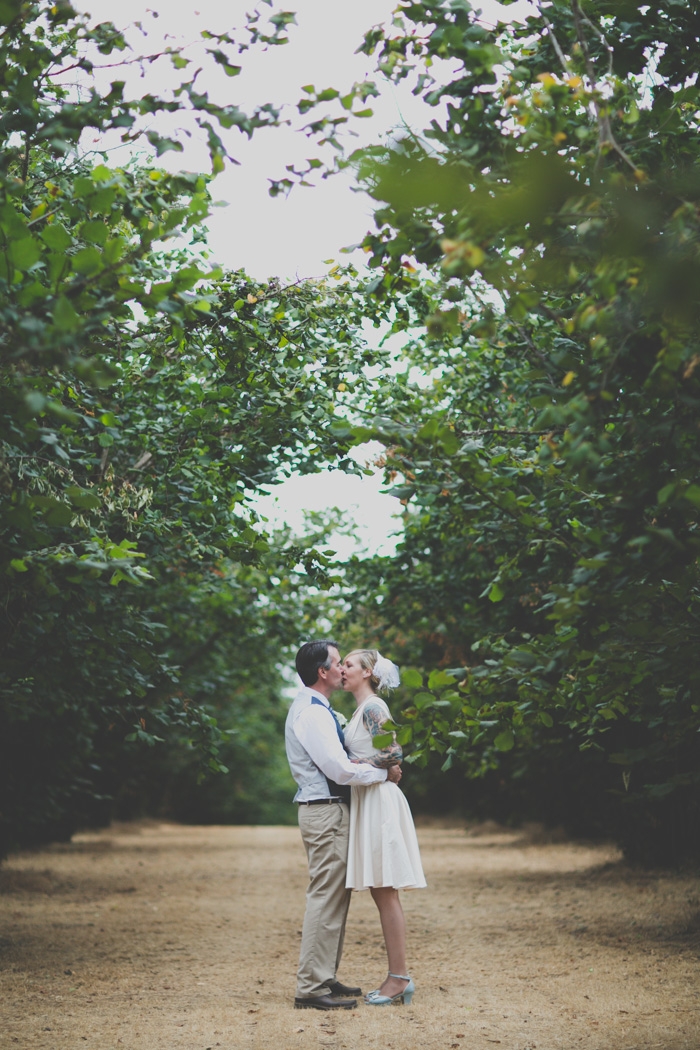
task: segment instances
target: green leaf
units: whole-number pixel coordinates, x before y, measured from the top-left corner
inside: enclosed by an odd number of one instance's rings
[[[394,738],[392,733],[380,733],[372,738],[372,744],[375,749],[382,749],[389,746],[393,743]]]
[[[386,490],[386,494],[394,497],[400,500],[407,499],[416,493],[413,486],[403,485],[405,486],[396,486],[390,489]]]
[[[151,144],[156,150],[157,157],[169,151],[182,152],[184,147],[181,142],[173,138],[163,136],[153,130],[146,132],[146,137]]]
[[[83,223],[80,232],[84,240],[92,244],[103,245],[106,243],[110,231],[108,226],[105,222],[97,220],[94,220]],[[55,244],[50,246],[57,247]]]
[[[94,167],[91,174],[93,179],[96,183],[103,182],[108,182],[114,178],[114,170],[104,164],[99,164]]]
[[[87,276],[97,273],[103,268],[102,259],[102,255],[98,249],[94,247],[87,247],[80,250],[71,259],[73,269],[77,272]]]
[[[113,265],[124,255],[125,242],[124,238],[120,236],[106,240],[103,250],[103,259],[105,264],[109,266]]]
[[[17,270],[25,271],[32,267],[41,258],[41,247],[38,241],[33,237],[29,236],[13,242],[9,245],[9,255],[12,263]]]
[[[56,300],[56,304],[53,310],[53,320],[56,328],[62,331],[75,331],[80,325],[80,319],[71,303],[66,296],[62,295]]]
[[[0,0],[0,25],[9,25],[17,19],[23,7],[23,0]]]
[[[72,508],[60,500],[55,499],[54,497],[33,495],[30,499],[31,504],[37,509],[40,510],[47,524],[51,526],[64,526],[70,524],[74,514]]]
[[[422,675],[417,670],[410,668],[401,671],[402,685],[410,689],[420,688],[423,683]]]
[[[99,497],[89,490],[76,486],[70,486],[66,489],[66,493],[72,505],[86,509],[98,509],[102,506],[102,502]]]
[[[436,436],[443,449],[448,456],[454,455],[460,446],[460,440],[453,430],[448,427],[440,427]]]
[[[488,596],[490,601],[496,603],[500,602],[504,597],[504,593],[498,583],[493,583],[490,588]]]
[[[499,733],[494,740],[494,745],[499,751],[504,752],[510,751],[513,748],[515,740],[514,735],[511,729],[506,729]]]
[[[455,684],[456,679],[451,675],[445,671],[437,669],[430,673],[428,681],[428,689],[439,689],[442,687]]]
[[[55,222],[46,226],[40,234],[41,239],[45,242],[48,247],[56,251],[64,252],[73,244],[73,239],[64,226],[57,222]]]
[[[47,402],[46,396],[38,391],[33,390],[26,393],[24,397],[24,401],[31,413],[37,415],[45,409]]]
[[[207,51],[215,60],[218,65],[223,69],[227,76],[231,77],[239,75],[241,73],[242,67],[237,65],[231,64],[227,55],[221,49]]]
[[[429,440],[433,438],[437,435],[439,428],[438,418],[434,417],[430,419],[418,430],[417,437],[422,440]]]
[[[697,507],[700,507],[700,485],[692,484],[687,487],[683,493],[683,498]]]
[[[83,176],[78,176],[73,180],[72,187],[73,194],[79,198],[84,198],[95,192],[96,187],[91,178]]]

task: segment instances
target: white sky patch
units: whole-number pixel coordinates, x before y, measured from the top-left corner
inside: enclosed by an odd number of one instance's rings
[[[323,511],[337,507],[355,526],[354,535],[335,534],[329,546],[336,550],[338,559],[343,560],[352,555],[366,552],[382,555],[392,555],[401,529],[400,513],[404,510],[398,499],[381,492],[384,486],[380,472],[360,477],[335,470],[311,475],[294,476],[274,487],[269,495],[257,497],[253,502],[254,509],[268,520],[268,528],[287,525],[300,535],[305,532],[304,517],[306,511]],[[359,446],[353,453],[353,458],[362,465],[382,449],[377,442]]]
[[[285,3],[257,4],[263,22],[274,10],[294,10],[297,24],[288,27],[289,44],[262,50],[257,47],[232,60],[243,67],[240,75],[230,78],[207,57],[200,39],[201,30],[230,31],[245,23],[245,12],[256,6],[249,0],[200,0],[193,7],[178,0],[147,7],[135,0],[123,0],[117,5],[107,0],[83,0],[94,21],[111,20],[120,28],[131,26],[126,36],[137,54],[154,53],[166,46],[189,44],[183,54],[193,60],[190,69],[175,73],[168,58],[158,59],[142,78],[137,68],[96,70],[98,80],[126,79],[128,96],[170,89],[203,64],[196,86],[218,103],[236,104],[246,112],[267,101],[284,107],[294,126],[257,130],[250,141],[234,129],[224,139],[240,165],[231,165],[211,184],[214,198],[228,203],[209,219],[210,243],[216,262],[233,269],[245,268],[256,279],[316,277],[328,272],[328,260],[348,261],[339,249],[360,242],[372,225],[373,202],[364,194],[352,191],[352,173],[333,176],[311,188],[297,188],[287,197],[269,197],[269,179],[285,177],[288,163],[303,167],[308,157],[319,156],[319,149],[298,128],[337,105],[323,104],[301,118],[295,109],[306,85],[347,91],[356,80],[375,79],[381,89],[381,98],[366,100],[375,117],[349,122],[358,137],[346,139],[350,149],[376,141],[403,124],[422,129],[442,113],[440,107],[430,107],[411,94],[409,82],[393,87],[374,72],[375,58],[354,54],[368,28],[391,19],[396,0],[289,0]],[[185,144],[185,153],[165,153],[157,162],[168,169],[209,170],[209,158],[203,135],[193,135]],[[480,6],[484,23],[521,19],[533,10],[526,0],[504,7],[490,0],[483,0]],[[153,129],[165,135],[184,125],[180,115],[162,115]],[[115,164],[120,161],[116,135],[110,142]],[[360,265],[365,257],[358,252],[351,260]],[[98,139],[83,144],[101,148]],[[120,56],[112,55],[104,61],[111,64]]]
[[[200,39],[201,30],[228,31],[245,24],[245,11],[255,8],[254,0],[199,0],[193,5],[176,0],[144,7],[142,0],[82,0],[95,22],[111,20],[121,29],[140,21],[144,31],[132,27],[126,35],[137,54],[154,53],[166,45],[192,44],[184,53],[193,60],[192,70],[204,63],[196,85],[218,103],[236,104],[246,111],[266,102],[285,104],[296,129],[327,109],[322,105],[301,119],[295,109],[304,85],[346,91],[357,81],[376,78],[382,97],[366,101],[375,114],[371,119],[353,121],[358,138],[347,141],[350,148],[378,141],[404,123],[421,130],[442,113],[413,96],[407,83],[394,88],[374,73],[374,59],[355,54],[367,29],[390,19],[397,0],[293,0],[257,5],[263,21],[275,10],[295,10],[297,26],[289,26],[289,44],[262,51],[256,48],[232,60],[243,67],[240,75],[229,79],[205,54]],[[213,260],[230,269],[245,269],[254,279],[319,277],[328,271],[331,259],[362,265],[364,254],[340,255],[340,248],[360,242],[372,225],[373,202],[365,194],[353,192],[351,173],[332,177],[311,188],[297,188],[287,197],[269,197],[269,179],[285,177],[287,164],[305,167],[305,160],[320,153],[301,131],[283,127],[258,130],[250,141],[238,132],[231,132],[225,142],[240,164],[230,165],[212,184],[213,199],[228,202],[226,207],[216,208],[208,223]],[[290,478],[254,502],[255,509],[273,524],[285,523],[302,533],[304,511],[340,508],[355,517],[357,540],[340,535],[332,540],[341,558],[365,548],[371,553],[392,553],[400,526],[398,500],[382,493],[381,472],[359,478],[336,470]],[[169,90],[189,71],[175,74],[167,57],[148,66],[142,78],[137,68],[95,70],[101,84],[125,78],[127,97]],[[169,170],[210,170],[209,156],[202,136],[185,139],[184,153],[165,153],[156,163]],[[522,0],[505,7],[490,0],[475,3],[484,24],[525,19],[533,10],[532,4]],[[82,143],[85,148],[111,148],[109,163],[124,163],[134,148],[119,147],[117,134],[107,140],[90,137],[89,131]],[[154,130],[167,135],[184,124],[180,115],[158,118]],[[414,369],[410,380],[432,382]],[[362,463],[370,453],[360,448],[355,454]],[[113,63],[120,56],[112,55],[104,63]]]

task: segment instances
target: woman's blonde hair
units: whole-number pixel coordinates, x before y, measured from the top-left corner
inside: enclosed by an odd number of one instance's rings
[[[346,654],[345,658],[352,656],[358,657],[360,665],[363,669],[373,671],[376,663],[379,657],[379,652],[375,649],[356,649]],[[372,687],[376,689],[379,687],[379,679],[373,672],[369,680]]]

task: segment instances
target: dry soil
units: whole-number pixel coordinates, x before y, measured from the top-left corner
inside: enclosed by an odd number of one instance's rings
[[[198,827],[143,822],[75,836],[71,843],[12,857],[0,869],[0,1045],[3,1050],[168,1050],[326,1048],[357,1050],[404,1048],[492,1050],[697,1050],[700,1046],[700,891],[695,876],[629,870],[612,848],[544,839],[532,830],[514,833],[494,826],[418,826],[429,889],[403,894],[410,938],[410,967],[418,987],[412,1005],[383,1008],[362,1006],[343,1015],[293,1010],[294,981],[306,882],[305,857],[295,827]],[[341,978],[369,989],[379,984],[386,967],[376,911],[368,893],[361,893],[352,900]]]

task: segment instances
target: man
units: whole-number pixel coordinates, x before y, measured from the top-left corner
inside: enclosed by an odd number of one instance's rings
[[[345,887],[348,845],[350,784],[367,785],[389,779],[397,783],[402,776],[398,764],[388,770],[351,762],[345,752],[340,725],[329,704],[329,697],[343,682],[338,644],[330,639],[307,642],[297,653],[296,669],[304,685],[292,704],[286,721],[285,740],[290,769],[298,787],[294,800],[299,806],[298,820],[310,868],[294,1007],[326,1010],[355,1008],[356,1000],[347,996],[361,995],[361,988],[345,987],[335,977],[341,956],[351,891]]]

